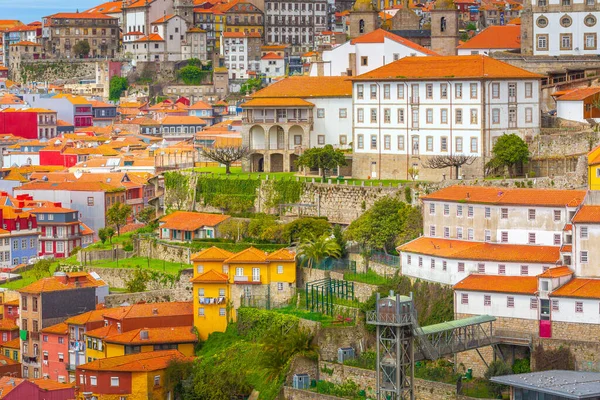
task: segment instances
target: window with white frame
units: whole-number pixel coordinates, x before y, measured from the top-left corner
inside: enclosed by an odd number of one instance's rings
[[[473,206],[468,206],[468,212],[467,214],[468,218],[472,218],[474,215],[474,210]]]
[[[554,210],[553,214],[554,216],[554,221],[561,221],[562,217],[562,211],[560,210]]]
[[[484,295],[484,306],[491,306],[491,295]]]
[[[111,377],[110,384],[111,387],[118,387],[119,385],[119,377]]]
[[[463,237],[463,228],[461,227],[457,227],[456,229],[456,233],[457,239],[462,239]]]
[[[444,238],[449,238],[450,236],[450,228],[448,227],[444,227]]]
[[[553,299],[552,302],[552,311],[559,311],[559,300],[557,300]]]
[[[580,254],[580,262],[583,263],[587,263],[588,261],[588,251],[581,251]]]
[[[407,255],[407,264],[410,265],[411,265],[412,258],[411,255]]]
[[[491,217],[491,208],[489,207],[485,207],[484,214],[486,219],[492,218]]]
[[[405,146],[404,136],[400,135],[399,135],[397,139],[398,139],[397,142],[398,150],[399,150],[403,151]]]
[[[484,241],[486,242],[490,242],[491,240],[491,231],[489,230],[485,230],[484,235]]]
[[[461,205],[457,205],[457,217],[462,217],[463,215],[463,206]]]
[[[442,261],[442,270],[445,271],[447,270],[447,261],[443,260],[445,261]]]
[[[436,235],[436,229],[435,225],[431,225],[429,230],[430,234],[431,237],[435,237]]]
[[[443,207],[443,214],[444,216],[448,216],[449,214],[450,208],[449,204],[444,204]]]
[[[405,122],[405,118],[404,109],[401,108],[397,110],[398,122],[399,124],[403,124]]]
[[[429,214],[431,215],[435,215],[435,205],[434,203],[430,203],[429,208]]]
[[[472,228],[468,228],[467,235],[467,239],[469,240],[473,240],[474,238],[474,229]]]
[[[561,234],[554,234],[554,237],[553,244],[556,246],[561,244]]]
[[[528,235],[528,244],[535,244],[536,242],[536,233],[532,232],[529,232]]]
[[[462,293],[461,296],[461,304],[466,305],[468,305],[469,299],[469,298],[468,294],[464,293]]]
[[[507,308],[514,308],[514,297],[512,296],[507,296]]]
[[[483,263],[478,263],[477,266],[477,273],[481,274],[485,274],[485,264]]]
[[[530,301],[530,309],[534,310],[537,309],[538,309],[538,299],[536,298],[531,298]]]
[[[499,124],[500,122],[500,109],[496,108],[492,109],[492,123],[495,124]]]
[[[535,220],[536,218],[536,210],[534,209],[529,209],[528,212],[528,219],[531,220]]]
[[[575,312],[578,313],[583,313],[583,302],[577,301],[575,303]]]
[[[284,270],[284,269],[283,265],[278,265],[277,268],[277,273],[279,274],[283,274]]]
[[[501,219],[508,219],[508,208],[501,208]]]
[[[587,239],[588,237],[588,227],[584,227],[586,226],[580,228],[580,238],[583,239]]]
[[[528,276],[529,274],[528,266],[526,265],[522,265],[520,268],[520,275],[523,276]]]
[[[458,272],[465,272],[465,266],[464,262],[458,262]]]
[[[418,266],[421,267],[423,266],[423,258],[419,256],[418,262]]]
[[[430,263],[431,267],[431,269],[435,269],[435,263],[436,265],[435,259],[432,258]]]
[[[505,275],[506,273],[506,266],[503,264],[499,264],[498,267],[498,275]]]

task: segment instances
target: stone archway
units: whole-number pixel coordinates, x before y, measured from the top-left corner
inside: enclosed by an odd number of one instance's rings
[[[305,143],[304,134],[304,130],[301,126],[297,125],[292,125],[288,132],[289,144],[288,148],[292,150],[299,146],[308,147],[308,143]]]
[[[272,150],[283,150],[285,146],[285,132],[284,128],[278,125],[274,125],[269,129],[268,136],[268,144],[269,144],[268,148]]]
[[[250,168],[251,172],[264,172],[264,158],[263,154],[255,153],[251,155],[250,156]]]
[[[259,125],[255,125],[250,128],[249,132],[250,144],[250,149],[261,150],[266,149],[266,138],[265,131],[263,127]]]

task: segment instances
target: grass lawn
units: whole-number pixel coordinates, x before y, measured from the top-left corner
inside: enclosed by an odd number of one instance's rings
[[[315,176],[304,176],[295,172],[284,172],[268,173],[264,172],[260,173],[254,172],[252,173],[242,172],[241,167],[232,167],[230,177],[233,179],[258,179],[259,177],[263,179],[268,175],[270,179],[274,177],[276,179],[291,179],[297,176],[301,177],[301,181],[311,182],[313,177],[315,178],[315,182],[322,183],[323,179]],[[348,181],[348,185],[355,185],[360,186],[361,182],[365,182],[365,186],[379,186],[380,182],[384,187],[390,185],[395,186],[401,183],[402,184],[413,181],[401,180],[372,180],[350,179],[343,179]],[[226,176],[225,171],[225,167],[201,167],[197,168],[194,168],[194,171],[208,174],[212,174],[216,177],[222,177]],[[332,183],[336,182],[336,176],[331,176]],[[329,178],[328,178],[323,181],[327,183]]]
[[[132,236],[136,233],[136,231],[132,231],[123,234],[119,236],[113,236],[111,244],[108,240],[104,243],[99,241],[85,248],[83,251],[94,250],[105,250],[112,249],[114,244],[122,244],[131,240]]]
[[[368,272],[362,273],[344,273],[344,279],[346,280],[364,283],[378,285],[382,285],[388,283],[390,279],[380,275],[371,270],[366,271]]]
[[[163,261],[156,259],[149,259],[145,257],[132,257],[132,258],[110,261],[112,260],[103,260],[92,263],[92,266],[107,268],[134,268],[139,266],[145,269],[151,269],[166,272],[172,274],[177,274],[182,269],[192,268],[191,264],[183,264]]]

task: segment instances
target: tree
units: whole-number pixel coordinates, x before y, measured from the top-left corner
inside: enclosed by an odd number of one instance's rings
[[[333,237],[340,249],[340,258],[344,258],[347,254],[347,240],[345,239],[341,225],[338,224],[334,225],[332,232],[333,236]]]
[[[259,78],[250,78],[241,85],[240,90],[240,94],[242,95],[246,95],[252,93],[261,88],[262,84],[262,80]]]
[[[373,206],[350,224],[346,231],[346,238],[357,242],[372,249],[380,249],[387,253],[394,249],[396,243],[398,238],[408,234],[410,236],[417,234],[420,229],[420,223],[416,224],[420,220],[417,209],[403,202],[396,198],[388,197],[384,197],[376,202]]]
[[[111,227],[107,227],[99,229],[98,234],[99,237],[103,245],[108,239],[111,244],[112,242],[112,237],[114,236],[115,232],[113,228]]]
[[[244,146],[220,146],[212,148],[202,148],[201,155],[211,160],[225,165],[226,169],[226,174],[231,174],[230,170],[231,164],[244,158],[248,156],[249,152],[249,148]]]
[[[88,41],[86,40],[81,40],[76,43],[73,47],[73,51],[76,57],[81,58],[88,56],[90,52],[90,46]]]
[[[210,72],[205,70],[197,66],[193,65],[187,65],[179,70],[178,75],[183,82],[188,85],[197,85],[201,84],[203,80]]]
[[[410,177],[412,181],[414,181],[418,178],[419,170],[417,167],[411,167],[409,168],[408,168],[407,172]]]
[[[220,224],[218,229],[221,237],[232,240],[239,242],[242,238],[247,237],[248,229],[248,221],[238,219],[230,218],[229,219]]]
[[[296,161],[298,167],[303,167],[313,169],[320,169],[324,180],[326,176],[326,171],[331,170],[338,167],[347,165],[344,153],[338,149],[334,149],[332,145],[325,145],[323,148],[316,148],[318,147],[307,149]]]
[[[131,215],[132,211],[131,206],[123,203],[117,202],[109,208],[106,214],[107,221],[110,225],[114,225],[117,230],[117,235],[120,236],[120,228],[127,223],[127,218]]]
[[[329,235],[331,231],[331,226],[327,220],[322,218],[305,217],[296,219],[286,224],[283,230],[283,236],[289,240],[289,243],[291,243],[325,235]]]
[[[123,91],[126,91],[128,87],[128,83],[127,78],[114,75],[111,79],[109,85],[109,100],[114,101],[119,101]]]
[[[502,360],[491,361],[488,368],[484,374],[484,376],[488,381],[488,385],[491,391],[498,397],[502,395],[502,392],[505,386],[500,384],[489,381],[490,378],[498,376],[508,375],[513,373],[511,367]]]
[[[112,238],[115,234],[115,230],[111,227],[106,227],[108,228],[104,228],[106,233],[106,235],[108,239],[110,244],[112,244]]]
[[[148,224],[153,221],[156,217],[156,211],[155,207],[151,206],[148,206],[144,208],[136,215],[136,219],[142,223],[147,224]]]
[[[165,372],[164,385],[168,392],[173,391],[175,400],[179,400],[183,399],[184,393],[183,382],[190,378],[193,372],[194,362],[190,360],[186,360],[172,359],[168,364]]]
[[[52,263],[50,260],[46,259],[39,259],[33,266],[32,271],[35,278],[39,280],[40,279],[45,276],[49,276],[50,274],[50,270]]]
[[[300,244],[298,250],[298,255],[301,260],[301,265],[307,265],[309,269],[318,264],[326,258],[330,257],[335,258],[339,258],[341,254],[341,249],[335,240],[325,235],[319,237],[307,239]]]
[[[148,271],[143,269],[139,265],[134,269],[133,275],[130,279],[126,281],[125,285],[128,292],[133,293],[138,292],[142,292],[146,290],[147,284],[151,279],[150,275]]]
[[[458,178],[459,174],[459,170],[461,166],[466,165],[470,165],[476,160],[476,156],[468,156],[460,154],[455,154],[451,155],[442,155],[434,156],[428,159],[424,164],[425,168],[438,169],[442,169],[446,168],[451,167],[455,168],[455,178]]]
[[[516,134],[505,134],[500,136],[492,149],[493,157],[488,164],[494,164],[501,167],[507,167],[509,172],[509,176],[513,177],[513,167],[517,164],[527,162],[530,155],[527,144]]]
[[[297,327],[286,332],[279,328],[273,328],[263,337],[263,349],[261,363],[263,367],[267,370],[267,380],[271,381],[280,377],[285,370],[290,359],[297,354],[304,356],[312,356],[316,355],[317,347],[313,342],[314,337],[309,330]]]
[[[164,174],[164,180],[166,192],[165,193],[165,204],[168,210],[174,209],[177,210],[181,210],[184,206],[190,194],[189,181],[189,177],[178,172],[168,172]],[[195,192],[191,191],[192,195]]]

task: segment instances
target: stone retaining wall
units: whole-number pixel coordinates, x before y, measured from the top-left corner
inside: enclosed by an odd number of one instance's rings
[[[133,304],[141,302],[151,303],[160,302],[191,301],[192,301],[192,293],[174,289],[167,289],[163,290],[157,290],[134,293],[112,294],[105,296],[105,305],[107,308],[116,307],[124,303]]]
[[[136,255],[134,251],[124,251],[122,248],[118,247],[117,248],[104,250],[92,250],[88,251],[84,250],[77,253],[77,261],[83,265],[87,265],[101,260],[112,260],[130,258]]]
[[[176,263],[191,264],[190,257],[193,252],[190,248],[174,244],[168,244],[160,242],[154,239],[142,238],[134,238],[133,241],[135,251],[138,257],[149,257],[153,259],[158,259]]]
[[[91,266],[87,267],[84,267],[83,270],[89,272],[96,272],[110,287],[119,288],[126,288],[126,282],[133,276],[134,269],[126,268],[106,268]],[[179,290],[185,292],[192,293],[192,285],[189,280],[193,277],[193,269],[186,269],[181,271],[179,279],[171,289]],[[150,281],[147,284],[147,290],[160,290],[166,288],[160,282]]]

